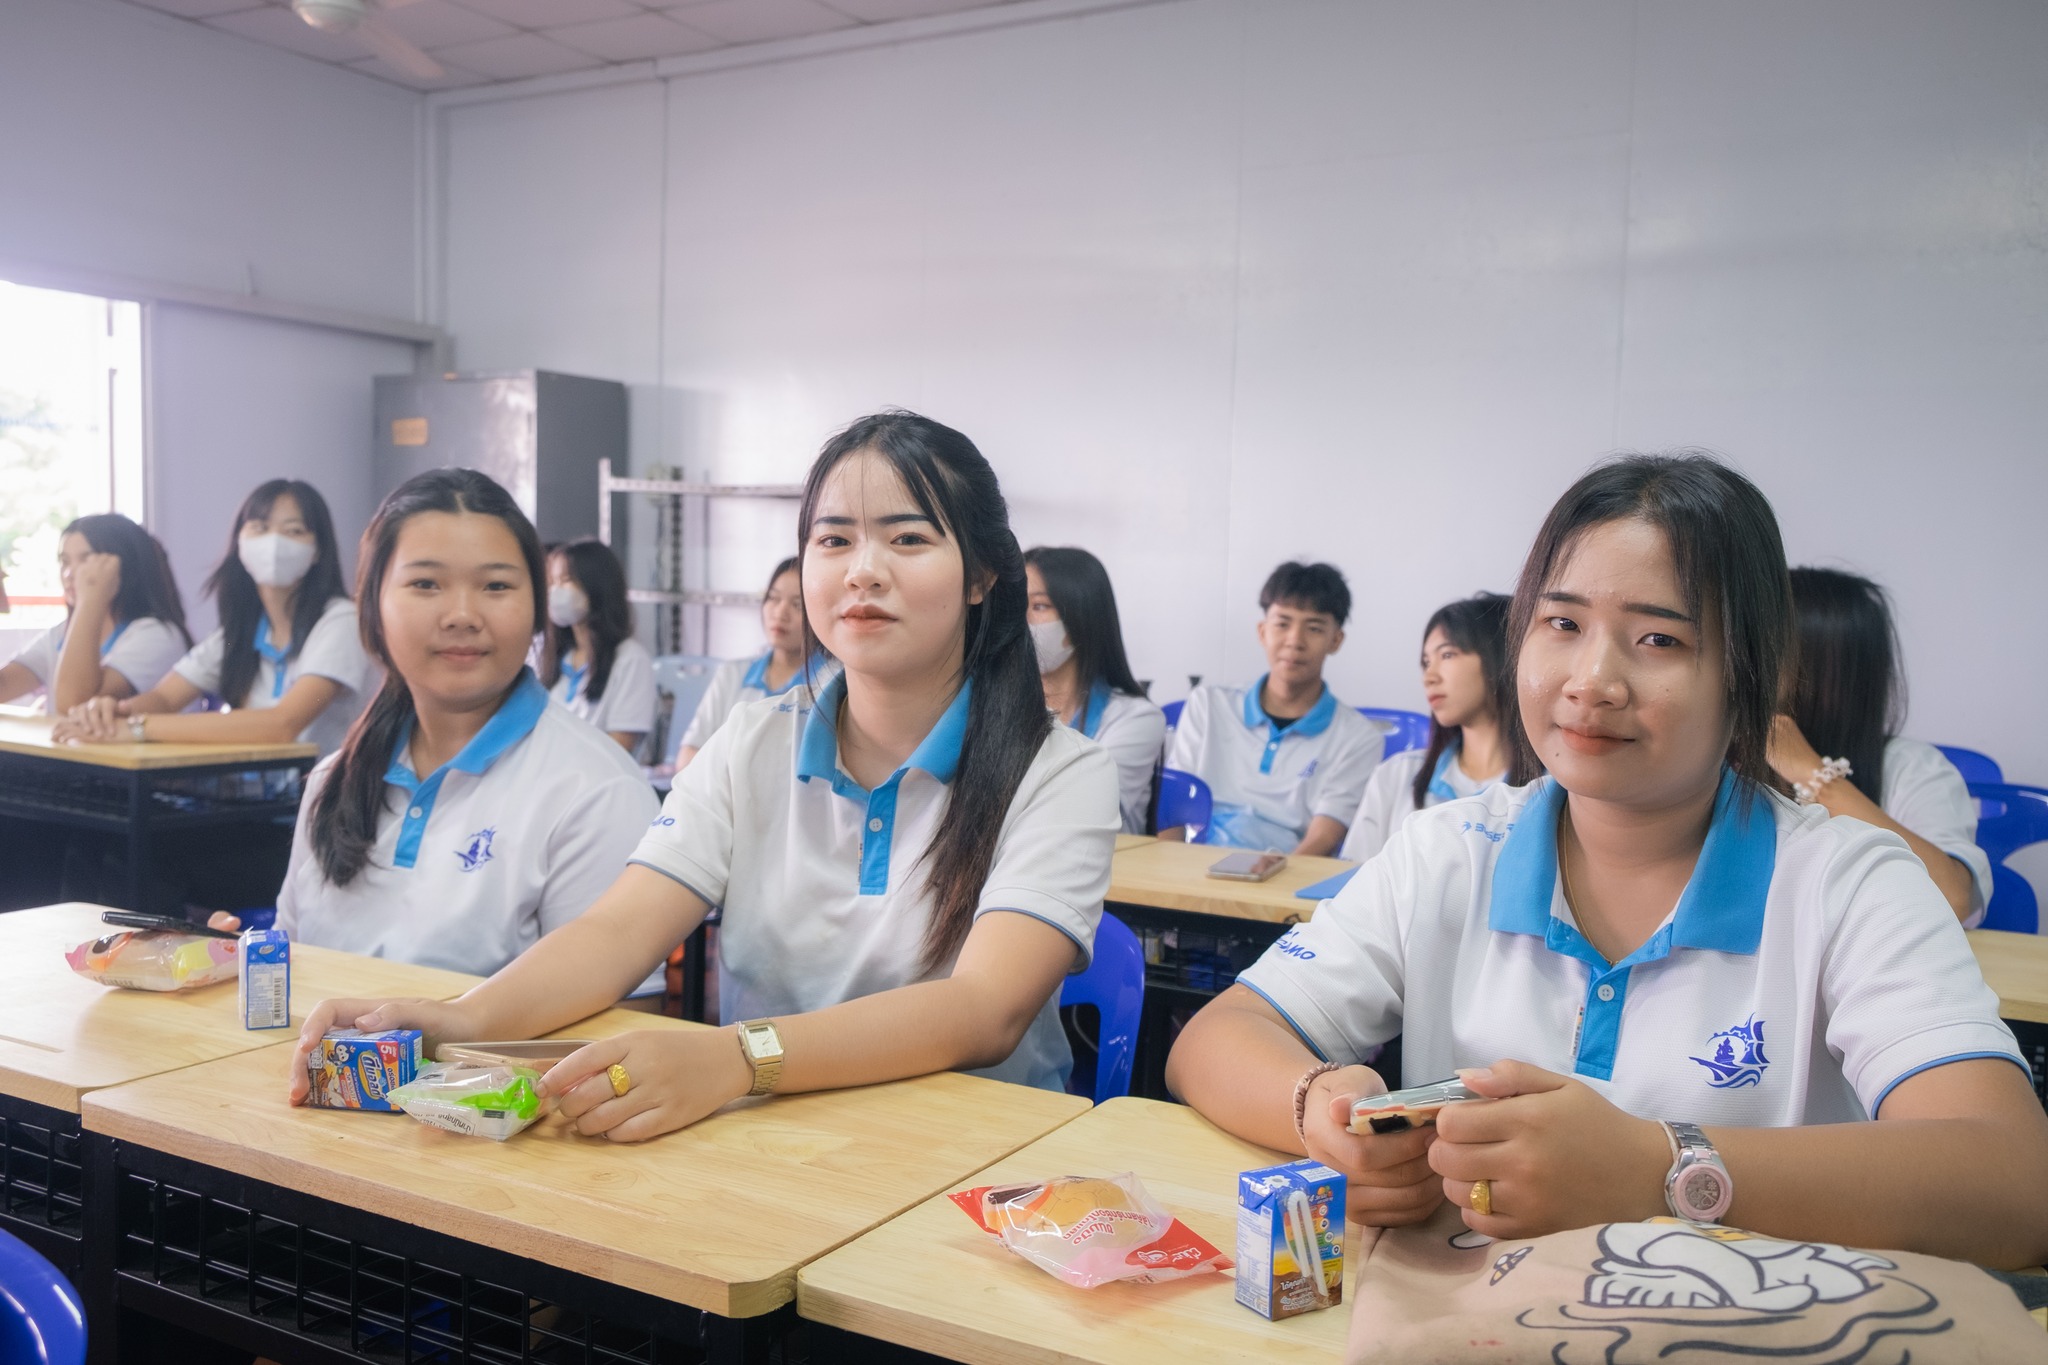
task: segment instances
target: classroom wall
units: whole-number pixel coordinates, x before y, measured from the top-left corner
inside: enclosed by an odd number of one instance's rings
[[[1799,6],[1564,0],[1514,6],[1350,0],[1171,0],[1083,17],[582,91],[527,94],[441,108],[440,311],[464,368],[540,365],[624,379],[636,387],[636,455],[726,480],[795,479],[832,427],[885,403],[911,406],[966,429],[999,467],[1024,541],[1088,545],[1113,571],[1136,669],[1162,700],[1185,693],[1187,676],[1252,677],[1257,586],[1282,556],[1326,556],[1347,569],[1361,605],[1332,677],[1345,701],[1414,706],[1419,625],[1447,597],[1509,584],[1544,509],[1578,470],[1613,448],[1703,445],[1726,453],[1774,498],[1794,561],[1854,566],[1893,587],[1911,673],[1913,733],[1995,751],[2017,778],[2048,779],[2048,637],[2031,628],[2048,558],[2039,523],[2048,499],[2048,200],[2040,195],[2048,137],[2048,9],[2028,0],[1818,0]],[[752,588],[790,543],[788,510],[753,506],[715,512],[706,572],[713,587]],[[746,610],[719,616],[713,646],[737,654],[758,640]]]

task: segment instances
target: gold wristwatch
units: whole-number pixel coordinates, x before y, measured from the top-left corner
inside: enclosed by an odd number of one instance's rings
[[[780,1081],[784,1060],[783,1046],[775,1026],[766,1019],[740,1023],[737,1031],[742,1051],[753,1070],[754,1078],[749,1096],[758,1096],[771,1093]]]

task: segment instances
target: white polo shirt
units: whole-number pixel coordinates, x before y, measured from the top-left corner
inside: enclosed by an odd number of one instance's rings
[[[766,678],[773,652],[768,652],[751,660],[731,660],[718,667],[678,745],[700,750],[739,707],[766,697],[804,697],[806,706],[810,696],[821,691],[838,670],[837,662],[815,655],[807,668],[799,670],[779,688],[771,689]]]
[[[1339,856],[1359,863],[1377,854],[1401,823],[1416,810],[1412,785],[1427,755],[1426,749],[1410,749],[1389,757],[1376,767],[1368,781],[1355,818],[1350,822]],[[1455,740],[1439,755],[1427,791],[1424,807],[1477,794],[1498,783],[1505,773],[1481,781],[1468,777],[1457,762],[1460,744]]]
[[[1973,890],[1971,912],[1965,924],[1972,928],[1983,919],[1991,895],[1992,875],[1990,857],[1976,842],[1978,807],[1962,775],[1934,745],[1899,736],[1888,741],[1884,753],[1882,795],[1879,803],[1886,815],[1962,863],[1971,875]]]
[[[300,741],[317,745],[323,755],[334,752],[377,685],[380,671],[361,645],[355,604],[346,596],[331,598],[296,655],[271,647],[268,617],[261,618],[254,646],[258,656],[257,672],[242,707],[254,710],[273,709],[300,677],[308,675],[330,679],[341,689],[327,707],[297,736]],[[172,671],[202,692],[219,694],[225,650],[225,629],[216,629],[178,662]]]
[[[1418,811],[1335,898],[1288,932],[1238,980],[1269,1000],[1322,1057],[1350,1063],[1400,1032],[1407,1086],[1511,1057],[1584,1080],[1635,1116],[1767,1128],[1873,1117],[1889,1089],[1918,1072],[1950,1061],[1993,1056],[2024,1064],[1954,915],[1897,835],[1760,792],[1745,808],[1733,774],[1726,774],[1693,876],[1670,916],[1640,949],[1611,967],[1576,929],[1558,884],[1555,830],[1565,792],[1549,778]]]
[[[1309,712],[1282,730],[1263,710],[1260,701],[1265,677],[1246,689],[1207,685],[1197,688],[1187,700],[1169,746],[1166,766],[1201,778],[1211,789],[1215,809],[1204,843],[1290,852],[1306,833],[1311,819],[1319,814],[1346,824],[1355,817],[1365,786],[1383,751],[1384,737],[1380,727],[1339,702],[1328,685]]]
[[[1162,758],[1166,728],[1163,711],[1145,697],[1112,690],[1106,682],[1096,682],[1071,727],[1094,740],[1109,754],[1117,766],[1122,830],[1127,833],[1145,833],[1151,798],[1153,776]]]
[[[617,877],[658,807],[653,793],[628,755],[613,741],[551,700],[529,670],[497,712],[453,759],[422,780],[407,765],[408,730],[396,744],[385,778],[387,799],[369,861],[346,888],[325,880],[307,830],[317,793],[333,766],[332,757],[316,766],[308,781],[278,907],[277,924],[300,942],[482,975],[496,972],[545,934],[581,915]]]
[[[176,627],[159,618],[139,618],[116,626],[100,649],[101,663],[122,675],[138,695],[155,687],[188,649],[187,640]],[[69,620],[60,622],[24,647],[12,661],[25,667],[42,685],[43,691],[29,695],[40,698],[42,707],[48,709],[47,689],[55,676]]]
[[[629,636],[618,643],[602,698],[593,699],[588,696],[590,665],[575,670],[564,659],[550,695],[601,731],[645,734],[653,730],[657,706],[657,693],[651,653],[636,639]]]
[[[859,786],[839,767],[836,722],[845,694],[844,678],[834,678],[813,707],[802,694],[743,705],[684,770],[632,859],[674,879],[723,912],[719,935],[721,1016],[725,1022],[803,1013],[948,974],[950,963],[928,974],[919,961],[931,910],[924,857],[958,768],[972,690],[966,686],[902,767],[872,792]],[[1010,911],[1043,920],[1074,940],[1077,971],[1090,959],[1119,823],[1114,765],[1099,747],[1068,727],[1052,726],[1005,814],[975,914]],[[1010,1058],[977,1074],[1062,1090],[1072,1062],[1053,996]]]

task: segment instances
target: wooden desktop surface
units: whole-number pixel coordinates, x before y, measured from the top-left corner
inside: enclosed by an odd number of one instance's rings
[[[284,1099],[289,1048],[272,1048],[88,1095],[82,1116],[88,1129],[730,1317],[755,1317],[791,1301],[797,1268],[1071,1120],[1089,1106],[1077,1097],[950,1073],[855,1089],[739,1102],[690,1128],[635,1146],[579,1136],[556,1115],[503,1143],[431,1129],[402,1115],[293,1108]],[[630,1030],[704,1027],[637,1012],[612,1009],[557,1036],[593,1038]]]
[[[269,1048],[296,1035],[290,1030],[248,1030],[242,1027],[236,980],[183,992],[162,993],[106,987],[72,972],[63,954],[77,944],[119,930],[101,923],[102,906],[71,903],[0,914],[0,961],[8,964],[0,995],[0,1093],[77,1114],[83,1094],[235,1054]],[[295,944],[292,953],[292,1018],[296,1026],[319,1000],[332,996],[422,995],[445,999],[462,993],[480,979],[463,974]]]
[[[55,743],[51,738],[53,718],[0,713],[0,751],[122,770],[148,770],[217,764],[254,763],[316,756],[317,746],[303,743],[267,744],[118,743],[114,744],[85,744]]]
[[[1156,1285],[1108,1284],[1085,1290],[1069,1286],[1002,1247],[941,1193],[799,1272],[799,1312],[808,1319],[972,1365],[1031,1363],[1171,1361],[1178,1365],[1214,1362],[1326,1362],[1341,1359],[1351,1314],[1347,1304],[1273,1323],[1234,1301],[1235,1278],[1229,1270]],[[953,1183],[948,1190],[1073,1174],[1105,1176],[1134,1171],[1153,1198],[1229,1257],[1233,1254],[1238,1173],[1291,1158],[1232,1138],[1183,1106],[1122,1097],[1108,1102],[981,1172]],[[1356,1264],[1347,1257],[1345,1280],[1348,1291]]]
[[[1207,877],[1207,868],[1234,850],[1217,846],[1176,843],[1151,839],[1142,845],[1120,846],[1113,858],[1108,902],[1275,923],[1288,923],[1309,918],[1316,902],[1296,897],[1295,891],[1355,866],[1341,858],[1290,856],[1287,866],[1266,882],[1244,882]]]
[[[1967,934],[1985,979],[2000,996],[2002,1018],[2048,1024],[2048,939],[2037,935],[1975,929]]]

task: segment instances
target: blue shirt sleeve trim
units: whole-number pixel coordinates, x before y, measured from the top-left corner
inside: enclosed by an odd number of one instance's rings
[[[652,863],[633,857],[629,861],[628,866],[640,866],[656,872],[679,885],[705,903],[709,910],[717,911],[720,907],[717,901],[675,874]]]
[[[1886,1098],[1902,1083],[1923,1072],[1955,1062],[1978,1059],[2000,1059],[2009,1061],[2018,1066],[2027,1077],[2030,1085],[2033,1079],[2031,1070],[2021,1058],[2011,1053],[1996,1051],[1979,1051],[1947,1056],[1927,1062],[1913,1068],[1895,1079],[1887,1085],[1871,1108],[1870,1114],[1872,1119],[1876,1119]]]
[[[1319,1062],[1327,1062],[1331,1060],[1311,1037],[1288,1012],[1269,995],[1254,984],[1240,976],[1236,982],[1257,995],[1279,1014],[1282,1019],[1293,1029]]]
[[[1013,906],[990,906],[977,910],[975,918],[994,913],[1012,913],[1026,916],[1055,929],[1070,939],[1077,951],[1079,965],[1070,968],[1067,975],[1072,976],[1083,974],[1093,962],[1092,946],[1083,942],[1068,928],[1042,915]]]

